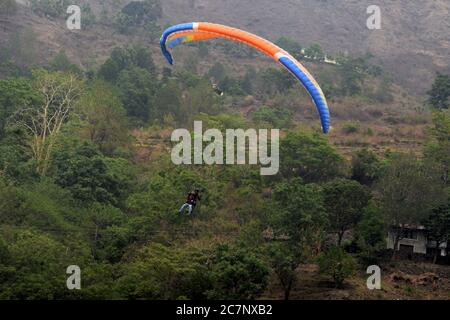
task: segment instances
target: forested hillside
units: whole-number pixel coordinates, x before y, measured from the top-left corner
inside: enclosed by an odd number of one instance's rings
[[[450,148],[450,78],[444,50],[446,38],[441,36],[429,47],[436,59],[426,67],[426,75],[420,86],[425,94],[410,91],[418,85],[408,77],[416,61],[405,67],[370,47],[341,53],[342,41],[318,32],[301,39],[293,24],[286,21],[285,28],[264,27],[262,9],[271,9],[254,0],[247,3],[258,8],[250,20],[230,12],[217,17],[225,8],[208,1],[106,1],[84,1],[82,8],[84,25],[82,31],[65,31],[65,1],[30,1],[29,7],[7,0],[0,7],[0,299],[361,299],[450,299],[450,271],[446,259],[432,255],[425,263],[413,265],[398,261],[395,253],[386,249],[387,229],[396,225],[395,241],[400,241],[408,225],[425,225],[435,241],[448,241],[450,234],[449,170]],[[195,120],[202,120],[204,129],[280,129],[280,171],[274,176],[261,176],[259,165],[175,165],[171,159],[171,134],[177,127],[192,130]],[[168,24],[199,18],[224,23],[229,15],[231,24],[266,36],[298,58],[318,80],[330,104],[332,132],[323,135],[314,105],[303,87],[286,71],[254,49],[225,40],[212,40],[175,48],[175,66],[166,64],[159,50],[159,35]],[[383,268],[383,290],[366,289],[366,268],[375,263]],[[82,269],[82,290],[68,290],[66,268],[74,264]],[[433,283],[401,282],[391,275],[401,271],[414,277],[430,271],[438,277]],[[192,215],[178,212],[189,191],[199,189],[202,197]],[[310,8],[327,9],[333,1],[301,1]],[[425,2],[427,10],[449,8],[443,1]],[[187,15],[189,5],[200,13]],[[354,10],[357,2],[345,1]],[[402,48],[414,56],[414,49]]]

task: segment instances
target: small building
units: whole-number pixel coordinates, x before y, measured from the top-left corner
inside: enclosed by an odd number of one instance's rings
[[[433,257],[436,249],[436,242],[429,239],[426,228],[423,226],[409,226],[404,228],[396,250],[399,251],[401,256],[407,258],[411,259],[415,256]],[[392,227],[388,232],[387,243],[387,248],[394,250],[395,238],[399,228]],[[448,257],[450,254],[450,245],[448,242],[440,243],[438,256],[443,257]]]

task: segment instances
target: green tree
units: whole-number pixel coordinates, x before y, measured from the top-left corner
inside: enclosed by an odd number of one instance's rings
[[[253,94],[255,89],[255,85],[254,83],[256,76],[257,78],[257,73],[255,69],[253,68],[248,68],[244,76],[240,81],[240,85],[243,91],[244,91],[248,94]]]
[[[261,79],[262,83],[262,87],[265,93],[269,94],[273,94],[278,92],[280,93],[284,93],[290,89],[295,83],[295,78],[285,73],[287,71],[273,68],[268,68],[261,71],[259,75]]]
[[[118,209],[108,204],[94,203],[87,208],[87,216],[89,224],[90,236],[92,243],[92,251],[93,257],[97,260],[102,260],[114,263],[120,260],[131,240],[131,230],[126,224],[126,216]]]
[[[270,108],[265,106],[263,106],[251,114],[253,121],[261,125],[268,124],[275,128],[288,128],[291,126],[293,113],[292,111],[282,108],[278,107],[274,108]]]
[[[39,101],[39,95],[29,80],[21,78],[12,78],[7,80],[0,80],[0,137],[4,136],[5,132],[4,130],[9,118],[16,112],[25,106],[30,106],[37,105]]]
[[[73,199],[68,191],[63,189],[56,185],[49,179],[42,179],[34,183],[15,188],[7,187],[5,193],[13,198],[6,202],[10,204],[14,203],[14,206],[9,206],[10,212],[3,212],[3,223],[18,226],[32,228],[35,230],[41,230],[45,232],[56,230],[54,234],[55,238],[59,236],[58,232],[64,233],[74,231],[74,227],[68,220],[73,217],[74,211],[72,207],[73,203]],[[60,237],[59,240],[64,240],[64,237]]]
[[[294,40],[291,38],[284,36],[282,36],[276,40],[275,44],[287,51],[295,57],[300,58],[302,54],[302,46]]]
[[[341,95],[346,96],[352,96],[360,94],[362,92],[364,81],[367,76],[367,70],[368,68],[367,61],[364,57],[354,58],[347,56],[343,57],[342,56],[338,58],[338,65],[340,73],[341,81],[341,87],[340,91]]]
[[[116,206],[121,193],[119,179],[110,173],[105,159],[94,145],[85,142],[73,150],[59,150],[55,155],[53,173],[56,183],[62,187],[69,189],[74,198],[80,201],[88,203],[96,201],[102,203],[110,203]]]
[[[352,156],[352,174],[351,179],[355,180],[364,185],[370,186],[378,179],[382,169],[383,165],[382,161],[378,159],[377,155],[367,149],[362,149],[355,152]]]
[[[208,74],[211,77],[218,83],[222,82],[226,76],[226,71],[224,65],[219,62],[217,62],[209,69]]]
[[[377,264],[376,253],[386,247],[386,227],[383,216],[381,212],[374,202],[372,202],[365,208],[364,208],[362,216],[358,224],[356,225],[354,235],[354,240],[356,244],[361,251],[359,255],[364,265]]]
[[[135,23],[132,17],[128,15],[121,12],[118,12],[114,18],[113,23],[113,25],[114,29],[121,34],[127,35],[131,34],[131,32],[134,28],[135,27]]]
[[[426,146],[425,153],[426,157],[439,165],[443,181],[446,186],[448,186],[450,182],[450,112],[446,111],[440,111],[433,114],[433,125],[430,129],[428,135],[429,140]]]
[[[10,294],[4,289],[3,284],[9,283],[8,282],[15,271],[15,268],[11,266],[11,258],[7,243],[0,235],[0,290],[1,288],[0,294],[0,298],[4,299],[8,299]]]
[[[9,179],[16,182],[31,182],[39,177],[36,171],[35,164],[31,161],[31,155],[29,151],[29,145],[26,143],[28,138],[24,130],[16,128],[9,128],[5,133],[5,137],[0,140],[0,177],[3,177],[8,180]]]
[[[245,93],[242,88],[239,79],[231,78],[233,77],[226,76],[219,84],[219,88],[221,89],[228,94],[235,96],[241,96],[245,95]]]
[[[77,76],[60,72],[50,72],[40,69],[36,69],[33,73],[33,83],[35,90],[39,92],[39,100],[37,104],[27,105],[20,109],[13,117],[12,124],[26,131],[29,136],[29,143],[33,158],[36,164],[36,169],[39,175],[45,176],[52,160],[53,151],[63,129],[66,125],[73,112],[74,107],[83,89],[83,84]]]
[[[137,67],[123,70],[118,77],[118,84],[119,92],[125,108],[127,111],[128,116],[133,117],[146,123],[150,120],[150,116],[154,95],[156,91],[156,80],[151,73],[144,69]]]
[[[3,269],[0,276],[4,276],[8,275],[7,280],[0,283],[0,291],[3,299],[25,299],[29,300],[56,299],[63,299],[67,297],[66,278],[65,272],[67,267],[75,262],[81,264],[84,260],[72,258],[70,249],[53,239],[49,236],[32,230],[18,231],[13,241],[8,245],[9,267],[7,270]]]
[[[327,181],[337,177],[342,176],[344,163],[342,157],[324,138],[317,134],[313,134],[305,132],[288,132],[285,138],[280,141],[280,170],[283,176],[287,177],[298,176],[305,180],[305,182],[316,182]]]
[[[181,91],[178,84],[176,80],[169,80],[156,92],[155,99],[155,107],[152,113],[153,119],[157,119],[161,122],[166,115],[172,115],[177,121],[181,121],[186,115],[181,108]]]
[[[269,273],[268,269],[263,262],[254,252],[243,247],[232,247],[225,244],[217,247],[211,260],[211,273],[212,289],[207,291],[207,297],[210,299],[255,299],[263,292],[266,287]]]
[[[20,212],[20,206],[23,200],[20,188],[6,184],[8,183],[2,179],[0,179],[0,212],[2,213],[0,216],[0,224],[18,224],[23,222],[24,217],[22,212]]]
[[[370,191],[364,186],[355,181],[344,179],[338,179],[327,183],[324,187],[324,194],[325,206],[327,210],[329,219],[330,229],[332,232],[336,233],[338,237],[337,241],[337,245],[340,246],[345,232],[353,228],[359,221],[363,213],[363,209],[367,206],[370,199],[371,198]]]
[[[130,299],[160,299],[164,300],[185,299],[204,299],[206,291],[211,288],[210,272],[207,266],[208,256],[197,248],[191,247],[185,247],[179,248],[166,246],[161,244],[154,243],[145,246],[138,250],[130,262],[121,266],[119,273],[120,277],[115,283],[115,287],[122,297]]]
[[[304,55],[312,59],[317,60],[323,61],[325,58],[325,54],[322,48],[319,44],[315,43],[316,44],[313,44],[309,47],[304,50]]]
[[[333,280],[337,288],[341,287],[346,279],[355,273],[356,263],[354,259],[350,254],[345,252],[341,247],[337,246],[338,247],[333,247],[319,255],[318,260],[321,275],[322,274],[332,277]]]
[[[435,108],[440,110],[444,109],[448,109],[450,105],[450,75],[438,74],[435,79],[431,89],[428,93],[429,99],[428,97],[428,102]]]
[[[76,65],[72,63],[71,62],[67,56],[64,50],[60,50],[60,52],[50,61],[49,65],[49,69],[54,72],[56,71],[67,72],[79,75],[83,74],[82,73],[81,69]]]
[[[279,280],[283,287],[285,294],[285,299],[289,298],[290,291],[296,280],[296,270],[301,263],[306,261],[314,256],[321,244],[323,240],[326,222],[326,215],[323,204],[323,197],[320,187],[314,184],[304,184],[301,179],[297,178],[289,181],[281,182],[275,185],[273,189],[273,200],[269,202],[266,211],[268,212],[267,221],[268,225],[273,231],[273,242],[268,251],[281,250],[277,256],[285,256],[279,260],[270,257],[271,265],[277,275]],[[277,244],[278,240],[282,243]]]
[[[439,252],[439,248],[441,244],[446,244],[450,239],[450,205],[446,204],[433,209],[429,217],[425,222],[425,226],[430,239],[435,242],[435,250],[433,259],[433,263],[436,263]]]
[[[117,285],[117,266],[118,265],[104,262],[97,262],[95,261],[83,266],[82,273],[82,290],[77,290],[77,299],[93,300],[116,299],[124,299],[125,297],[120,289]]]
[[[155,76],[156,70],[151,53],[147,48],[136,46],[138,47],[133,47],[123,48],[117,47],[113,49],[110,56],[100,68],[98,74],[103,79],[113,84],[117,84],[118,78],[121,72],[125,69],[130,69],[134,67],[138,67],[147,71],[152,75]]]
[[[85,124],[84,130],[86,130],[86,134],[89,139],[99,147],[100,151],[111,156],[115,149],[125,146],[128,141],[128,135],[126,113],[118,93],[111,85],[101,80],[96,80],[90,86],[87,92],[79,101],[77,107],[78,112]]]
[[[271,266],[275,273],[284,291],[284,299],[289,300],[290,295],[292,288],[295,283],[297,279],[297,275],[296,271],[302,259],[300,259],[296,252],[292,250],[291,246],[287,243],[281,242],[274,242],[270,244],[269,251],[269,259]]]
[[[181,113],[187,116],[183,120],[190,125],[194,122],[193,121],[198,119],[198,114],[200,113],[213,114],[211,115],[217,114],[220,110],[220,105],[219,98],[214,92],[211,87],[211,83],[207,79],[202,79],[194,85],[183,92],[182,98]]]
[[[440,174],[435,165],[431,163],[425,163],[417,159],[414,155],[407,154],[394,155],[386,169],[384,171],[376,185],[377,194],[380,201],[381,209],[385,216],[385,221],[392,231],[394,247],[392,258],[395,258],[399,242],[402,238],[405,228],[420,224],[429,216],[431,209],[443,203],[447,196],[444,190]]]

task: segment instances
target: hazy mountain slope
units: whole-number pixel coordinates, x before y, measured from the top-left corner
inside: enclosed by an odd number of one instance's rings
[[[160,25],[172,24],[190,21],[211,21],[240,27],[273,40],[283,35],[292,37],[305,46],[315,42],[319,43],[330,53],[346,52],[357,55],[370,51],[382,60],[397,82],[414,94],[424,94],[431,84],[436,71],[450,72],[450,0],[380,0],[376,2],[382,9],[382,30],[369,31],[366,26],[367,8],[374,1],[364,0],[204,0],[162,0],[163,8],[163,18]],[[138,35],[122,36],[107,26],[97,25],[92,29],[76,31],[67,30],[64,19],[49,19],[33,15],[28,8],[22,8],[15,17],[0,17],[0,48],[13,33],[26,27],[34,29],[39,42],[39,60],[47,59],[63,48],[72,60],[86,67],[102,63],[113,47],[139,42],[151,46],[156,54],[159,45],[157,40],[151,41]],[[111,18],[130,0],[78,0],[73,3],[89,2],[98,16],[103,5],[107,8]],[[155,54],[155,58],[159,62],[159,55]]]
[[[382,30],[368,30],[366,26],[366,9],[374,1],[362,0],[282,0],[278,1],[264,0],[163,0],[165,20],[170,23],[207,20],[237,26],[274,40],[281,35],[287,35],[306,45],[318,41],[328,52],[349,52],[353,54],[360,54],[370,51],[381,58],[397,80],[412,91],[422,93],[428,88],[436,71],[450,71],[450,0],[384,0],[376,1],[382,11]]]

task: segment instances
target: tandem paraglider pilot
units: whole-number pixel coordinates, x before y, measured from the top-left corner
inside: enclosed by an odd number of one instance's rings
[[[197,202],[201,200],[200,192],[198,189],[194,189],[196,190],[189,192],[186,202],[182,205],[179,211],[179,213],[183,213],[187,207],[190,216],[193,212],[196,206]]]

